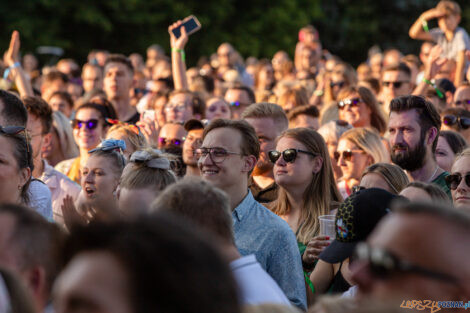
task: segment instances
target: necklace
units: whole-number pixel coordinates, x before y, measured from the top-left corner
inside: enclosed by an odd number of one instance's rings
[[[431,176],[427,181],[428,182],[430,182],[434,176],[437,172],[439,168],[439,167],[437,164],[434,172]]]

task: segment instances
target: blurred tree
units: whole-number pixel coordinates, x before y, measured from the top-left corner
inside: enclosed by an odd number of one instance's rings
[[[284,50],[292,55],[300,28],[310,23],[318,28],[324,47],[355,65],[367,58],[367,50],[376,43],[382,48],[397,47],[406,53],[418,53],[419,43],[408,38],[408,29],[420,13],[436,4],[436,0],[398,0],[394,1],[380,0],[231,0],[180,1],[166,0],[83,0],[77,1],[61,0],[0,1],[0,12],[4,12],[0,24],[0,48],[7,49],[12,29],[20,30],[22,40],[22,52],[33,51],[40,45],[61,46],[65,51],[65,56],[74,58],[83,64],[90,49],[105,49],[126,54],[137,52],[144,54],[149,45],[157,43],[169,51],[169,39],[167,28],[170,23],[191,14],[197,15],[203,26],[202,30],[192,35],[187,48],[189,63],[195,64],[197,57],[215,52],[218,45],[223,42],[231,42],[244,56],[271,57],[278,50]],[[463,9],[461,26],[470,31],[470,8],[468,1],[458,0]]]

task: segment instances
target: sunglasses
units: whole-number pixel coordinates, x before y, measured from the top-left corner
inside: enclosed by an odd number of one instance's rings
[[[179,139],[170,139],[163,137],[159,137],[158,141],[162,146],[171,145],[179,146],[184,142],[185,138],[184,136],[181,140]]]
[[[272,163],[276,163],[278,159],[282,156],[285,162],[292,163],[296,160],[298,153],[302,153],[310,155],[314,157],[318,155],[310,152],[298,149],[290,148],[292,149],[287,149],[282,152],[276,151],[270,151],[268,152],[268,156],[269,158]]]
[[[81,129],[84,125],[88,130],[92,130],[97,128],[99,121],[96,119],[92,119],[85,121],[74,119],[72,122],[72,127],[75,129]]]
[[[360,102],[362,102],[362,99],[358,98],[354,98],[352,99],[348,99],[342,100],[338,102],[338,109],[342,110],[346,108],[347,104],[348,105],[351,107],[358,107]]]
[[[445,180],[447,185],[451,190],[455,190],[458,187],[462,180],[463,179],[468,187],[470,187],[470,174],[468,174],[463,177],[459,174],[452,174],[447,176],[446,175]]]
[[[386,279],[394,276],[398,272],[404,273],[417,274],[437,280],[448,282],[456,284],[458,282],[457,278],[447,274],[433,271],[400,259],[390,252],[383,249],[375,248],[370,247],[366,242],[357,244],[353,258],[353,262],[362,261],[366,261],[368,264],[370,272],[376,277],[382,279]]]
[[[342,88],[345,84],[345,82],[344,81],[340,81],[338,82],[332,82],[330,83],[330,87],[333,88],[337,86],[340,88]]]
[[[456,106],[465,105],[470,105],[470,99],[466,99],[462,100],[459,100],[454,102],[454,103]]]
[[[399,81],[395,82],[383,81],[382,84],[385,87],[389,87],[391,85],[396,89],[400,88],[404,83],[408,83],[408,81]]]
[[[443,118],[443,123],[446,125],[451,126],[457,124],[463,129],[468,129],[470,126],[470,118],[466,117],[451,115],[445,115]]]
[[[364,153],[364,151],[360,150],[354,151],[349,149],[341,152],[335,151],[334,153],[334,157],[337,162],[341,156],[342,156],[344,160],[349,161],[351,161],[352,157],[355,152],[362,153]]]
[[[201,157],[205,157],[208,155],[213,163],[221,163],[230,155],[244,155],[239,153],[227,151],[226,149],[218,147],[213,147],[215,148],[199,148],[195,150],[194,155],[198,161]]]

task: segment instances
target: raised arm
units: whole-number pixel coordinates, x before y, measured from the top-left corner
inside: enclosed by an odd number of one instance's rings
[[[439,45],[435,45],[431,50],[427,59],[425,62],[424,76],[423,79],[412,92],[413,95],[422,95],[424,96],[428,86],[436,87],[430,82],[437,74],[442,66],[447,62],[447,58],[441,58],[440,55],[442,53],[442,49]]]
[[[424,12],[420,16],[414,23],[411,27],[409,31],[409,36],[413,39],[429,41],[432,41],[433,39],[429,31],[425,31],[425,28],[427,28],[427,23],[429,20],[443,16],[445,13],[434,8]]]
[[[175,90],[185,90],[189,89],[189,86],[186,74],[185,54],[184,49],[185,46],[188,41],[188,36],[184,27],[181,27],[181,34],[179,38],[176,38],[173,33],[172,30],[178,27],[182,24],[182,21],[180,20],[170,26],[168,29],[170,36],[171,52],[172,68],[172,72]]]
[[[4,59],[5,63],[8,67],[10,72],[9,77],[13,77],[18,90],[21,97],[34,96],[33,90],[30,82],[21,66],[19,55],[20,43],[20,36],[17,30],[13,31],[8,51],[5,54]]]

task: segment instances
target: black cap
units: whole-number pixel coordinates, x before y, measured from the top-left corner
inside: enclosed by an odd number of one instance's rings
[[[389,213],[391,202],[396,199],[402,199],[403,197],[395,195],[385,190],[377,188],[363,189],[353,194],[344,201],[340,206],[336,214],[335,223],[335,230],[336,236],[334,241],[327,247],[323,251],[318,258],[329,263],[337,263],[342,261],[351,256],[357,243],[365,240],[383,216]]]
[[[195,129],[204,129],[204,124],[200,120],[194,119],[190,119],[184,123],[184,127],[187,132],[188,132]]]

